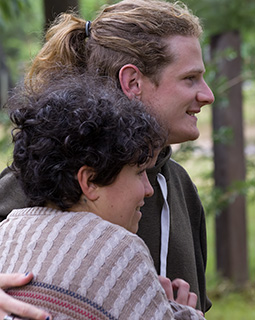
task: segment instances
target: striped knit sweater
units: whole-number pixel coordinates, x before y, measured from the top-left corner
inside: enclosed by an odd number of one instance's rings
[[[173,303],[172,308],[160,284],[149,252],[145,244],[140,238],[121,227],[110,223],[91,213],[63,212],[51,209],[38,207],[17,210],[13,210],[6,220],[0,224],[0,243],[1,247],[0,262],[0,272],[8,273],[33,271],[35,279],[27,286],[10,290],[10,294],[17,298],[45,309],[52,313],[55,319],[121,319],[125,320],[130,319],[156,319],[190,319],[195,320],[200,318],[191,308],[183,307]]]

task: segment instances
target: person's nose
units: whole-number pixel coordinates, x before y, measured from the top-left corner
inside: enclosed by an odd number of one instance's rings
[[[145,173],[144,180],[144,184],[145,196],[143,197],[150,197],[154,194],[154,190],[150,183],[146,172]]]
[[[205,81],[203,81],[202,87],[200,89],[197,94],[197,100],[201,103],[201,107],[205,105],[209,105],[213,103],[214,101],[214,96],[212,91],[209,87]]]

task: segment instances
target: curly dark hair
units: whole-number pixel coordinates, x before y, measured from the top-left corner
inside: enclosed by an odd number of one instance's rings
[[[7,105],[10,112],[10,118],[14,125],[12,133],[14,145],[13,162],[11,166],[21,183],[22,188],[30,200],[30,206],[44,206],[48,203],[53,203],[62,210],[66,210],[79,201],[82,192],[76,177],[79,170],[85,164],[93,169],[93,177],[90,181],[100,185],[107,185],[111,184],[125,165],[141,165],[145,163],[152,157],[155,150],[161,148],[165,142],[165,134],[153,116],[147,113],[144,106],[137,100],[130,101],[127,97],[108,80],[93,79],[86,74],[74,76],[66,76],[44,85],[44,89],[36,93],[26,86],[22,86],[15,89]]]

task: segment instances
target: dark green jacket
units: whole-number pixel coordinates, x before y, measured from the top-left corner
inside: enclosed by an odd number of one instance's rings
[[[156,166],[148,171],[149,179],[154,189],[154,195],[150,198],[146,198],[145,204],[142,208],[142,218],[139,224],[139,228],[138,235],[143,238],[150,250],[158,273],[160,268],[160,249],[161,245],[160,232],[161,209],[163,204],[163,200],[159,185],[157,181],[157,173],[163,174],[166,179],[168,188],[168,200],[170,212],[170,232],[169,247],[167,265],[167,276],[172,280],[179,278],[186,280],[190,285],[191,291],[198,295],[198,308],[205,312],[211,307],[211,303],[206,294],[205,272],[207,257],[206,231],[205,216],[197,190],[184,168],[170,158],[171,153],[171,149],[167,148],[159,160]]]
[[[0,221],[2,221],[13,209],[17,209],[27,207],[27,201],[23,191],[22,190],[13,173],[7,168],[5,169],[4,169],[0,175]]]
[[[206,262],[206,232],[204,212],[196,189],[186,171],[178,164],[172,160],[169,160],[171,153],[171,149],[167,148],[164,153],[162,152],[161,157],[156,166],[148,172],[151,183],[154,189],[154,196],[146,199],[145,205],[142,209],[143,215],[139,225],[139,230],[138,234],[143,238],[150,250],[157,270],[159,273],[160,259],[160,222],[163,199],[156,177],[159,172],[163,174],[167,180],[168,190],[168,200],[170,208],[170,230],[169,249],[167,271],[167,276],[171,279],[180,278],[185,280],[190,284],[191,290],[198,295],[198,308],[204,312],[210,308],[211,303],[206,296],[205,274]],[[26,207],[27,203],[25,196],[15,178],[9,169],[5,169],[0,175],[0,220],[5,218],[11,211],[12,209]]]

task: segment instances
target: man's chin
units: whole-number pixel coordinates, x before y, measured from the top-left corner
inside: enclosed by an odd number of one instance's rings
[[[198,139],[200,135],[200,134],[199,130],[196,130],[194,131],[188,135],[187,134],[187,139],[182,142],[189,141],[194,141]]]
[[[174,139],[169,139],[168,143],[165,145],[171,145],[178,144],[190,141],[194,141],[198,139],[200,135],[199,132],[197,135],[193,135],[185,136],[185,137],[173,140]]]

